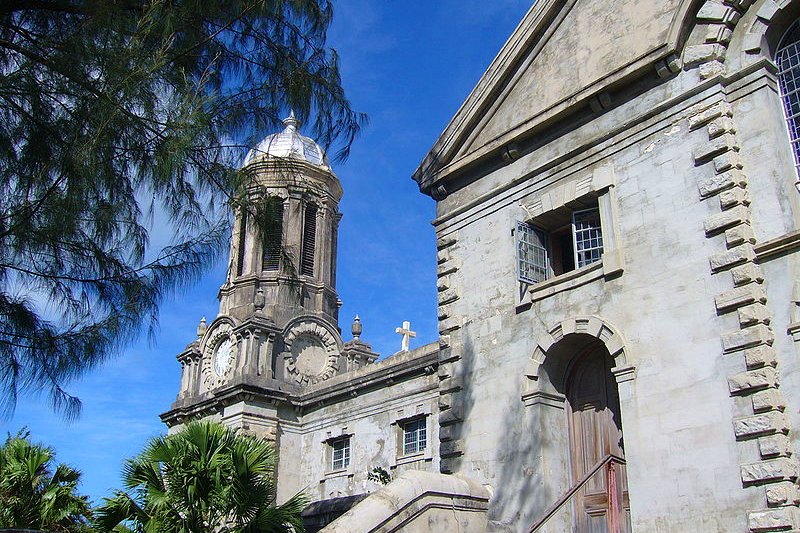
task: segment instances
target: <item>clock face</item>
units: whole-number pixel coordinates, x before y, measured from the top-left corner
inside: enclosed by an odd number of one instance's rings
[[[228,369],[231,363],[233,343],[230,337],[227,337],[218,344],[214,353],[213,360],[213,368],[215,373],[219,376],[223,376]]]
[[[229,324],[223,323],[214,325],[210,334],[207,333],[203,342],[202,375],[206,390],[213,390],[227,383],[238,358],[238,342]]]

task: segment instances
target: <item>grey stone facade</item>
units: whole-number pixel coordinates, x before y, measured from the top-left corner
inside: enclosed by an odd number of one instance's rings
[[[173,428],[188,416],[213,416],[276,440],[281,454],[279,485],[283,497],[304,487],[322,499],[376,490],[365,478],[366,468],[420,469],[445,475],[409,473],[365,499],[329,527],[329,531],[425,530],[426,522],[441,528],[521,532],[550,515],[538,531],[756,532],[800,530],[797,454],[800,422],[800,195],[774,60],[779,41],[800,14],[800,0],[540,0],[536,2],[413,176],[422,192],[435,198],[440,343],[373,363],[375,356],[358,338],[344,344],[337,330],[334,275],[302,280],[308,297],[295,303],[277,275],[254,267],[238,276],[235,263],[221,292],[221,314],[181,356],[185,376],[177,403],[162,418]],[[306,178],[289,183],[274,176],[269,158],[250,161],[262,185],[284,200],[288,248],[302,249],[302,204],[312,197],[319,206],[320,265],[335,256],[336,207],[342,191],[325,161],[292,156]],[[405,420],[426,419],[429,442],[424,453],[403,458],[398,443]],[[237,347],[231,374],[207,380],[221,335],[235,335]],[[331,442],[350,435],[353,455],[349,468],[331,469],[326,456]],[[328,358],[312,365],[291,342],[317,334]],[[580,246],[602,246],[602,255],[587,261],[578,243],[580,230],[591,237]],[[441,494],[424,491],[425,481],[448,489]],[[574,487],[580,487],[561,507],[553,508]],[[431,511],[450,506],[453,516]],[[579,228],[579,213],[592,220]],[[462,506],[466,494],[479,503]]]
[[[525,531],[575,482],[575,405],[570,406],[568,371],[588,345],[613,359],[610,376],[618,397],[627,473],[624,503],[632,531],[771,531],[799,529],[796,451],[800,406],[797,344],[800,198],[773,59],[780,38],[800,13],[800,2],[783,0],[603,0],[567,1],[541,0],[534,5],[414,175],[422,191],[437,200],[441,350],[439,355],[441,471],[472,477],[495,491],[489,507],[489,531]],[[555,229],[553,221],[588,206],[598,211],[604,244],[602,260],[531,284],[518,281],[519,223],[543,233]],[[541,531],[573,531],[574,512],[568,503]]]

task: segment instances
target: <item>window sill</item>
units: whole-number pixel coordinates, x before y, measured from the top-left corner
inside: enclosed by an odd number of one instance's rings
[[[557,293],[583,285],[600,278],[604,276],[603,267],[603,261],[601,260],[578,269],[568,272],[536,284],[531,285],[528,291],[528,301],[531,303],[545,298]]]
[[[333,470],[325,472],[323,481],[328,479],[332,479],[344,477],[352,477],[353,473],[349,466],[348,468],[337,470]]]
[[[800,230],[796,230],[773,239],[760,243],[755,246],[756,259],[759,263],[763,263],[775,258],[783,256],[800,248]]]
[[[787,328],[787,334],[791,336],[794,342],[800,342],[800,322],[792,322]]]
[[[429,452],[429,448],[427,448],[421,452],[399,456],[395,459],[395,463],[391,465],[391,469],[395,469],[399,466],[413,463],[422,462],[427,462],[432,460],[432,456]]]
[[[557,276],[539,283],[533,284],[529,287],[520,303],[520,307],[529,305],[558,293],[590,283],[601,278],[610,278],[623,273],[622,260],[613,252],[606,252],[601,260],[578,269]]]
[[[425,451],[413,453],[401,456],[396,458],[396,464],[403,464],[420,460],[425,459]]]

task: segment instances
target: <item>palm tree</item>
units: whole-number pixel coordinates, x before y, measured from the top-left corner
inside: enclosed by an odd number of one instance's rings
[[[260,438],[240,434],[216,422],[200,421],[190,423],[177,434],[152,439],[139,456],[126,462],[123,472],[123,483],[128,492],[118,491],[96,511],[98,528],[103,531],[120,530],[166,533],[262,533],[304,531],[300,514],[308,500],[300,493],[281,505],[275,505],[276,494],[274,481],[276,458],[273,446]]]
[[[30,442],[27,433],[21,432],[15,436],[9,436],[0,450],[0,528],[10,528],[44,530],[55,533],[84,531],[88,530],[87,519],[92,516],[88,498],[77,493],[77,488],[81,475],[79,471],[64,464],[54,466],[55,454],[52,448]]]

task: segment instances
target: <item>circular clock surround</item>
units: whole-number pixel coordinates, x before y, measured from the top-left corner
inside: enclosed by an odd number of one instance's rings
[[[318,337],[308,334],[304,334],[294,339],[292,344],[291,353],[298,370],[301,374],[312,376],[319,375],[325,371],[328,359],[328,355],[324,344]]]
[[[235,339],[229,327],[223,325],[209,337],[205,345],[202,371],[204,384],[210,389],[217,388],[226,382],[230,376],[235,365],[237,354],[237,347]]]
[[[306,320],[292,325],[284,336],[286,368],[287,375],[299,383],[315,383],[329,379],[336,374],[340,352],[336,337],[328,329],[314,321]]]

